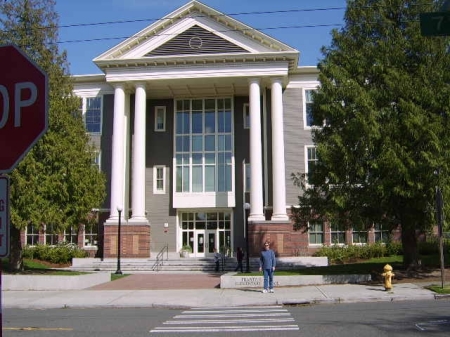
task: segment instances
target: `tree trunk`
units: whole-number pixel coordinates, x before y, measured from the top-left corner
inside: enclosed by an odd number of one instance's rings
[[[413,226],[402,226],[401,231],[401,235],[403,250],[403,266],[408,269],[417,270],[420,266],[418,247],[417,242],[416,231]]]
[[[13,272],[20,272],[24,270],[23,262],[22,247],[20,237],[20,230],[13,225],[10,225],[10,244],[9,265],[9,269]]]

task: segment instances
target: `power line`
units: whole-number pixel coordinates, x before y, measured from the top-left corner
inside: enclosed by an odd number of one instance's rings
[[[327,24],[305,25],[282,26],[274,27],[258,28],[246,29],[249,31],[263,31],[267,30],[288,29],[298,29],[309,28],[332,27],[339,27],[343,25],[342,23],[337,23],[335,24]],[[127,39],[131,37],[141,37],[138,35],[130,35],[132,36],[116,37],[108,37],[85,39],[59,41],[56,43],[61,44],[72,43],[93,42],[113,40],[120,40]],[[223,33],[233,31],[241,31],[234,29],[227,29],[229,30],[211,31],[213,33]],[[175,36],[179,34],[155,34],[155,36]]]
[[[230,16],[251,15],[276,14],[287,13],[309,12],[320,11],[324,11],[345,10],[347,7],[328,7],[326,8],[298,9],[279,10],[273,11],[263,11],[243,12],[223,14],[219,14],[211,16],[202,15],[197,17],[221,17],[225,16],[232,17]],[[177,17],[166,17],[164,18],[158,18],[156,19],[152,18],[144,19],[122,20],[101,22],[91,23],[78,23],[74,24],[60,25],[56,26],[56,28],[70,28],[92,26],[108,25],[117,24],[133,23],[154,21],[152,22],[174,19]]]

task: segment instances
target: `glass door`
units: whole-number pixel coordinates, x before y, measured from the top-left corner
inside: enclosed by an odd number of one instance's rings
[[[196,238],[195,247],[195,257],[212,257],[214,254],[214,248],[218,248],[216,242],[217,242],[216,237],[217,236],[216,231],[202,230],[197,230],[195,238]]]

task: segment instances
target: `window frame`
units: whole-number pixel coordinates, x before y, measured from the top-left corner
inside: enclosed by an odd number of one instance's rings
[[[156,194],[165,194],[166,192],[166,166],[162,165],[157,165],[153,166],[153,193]],[[163,186],[162,189],[158,189],[158,170],[161,169],[162,169],[163,176],[162,178],[162,182]]]
[[[366,230],[356,230],[352,229],[352,244],[355,245],[366,245],[368,242],[368,231]],[[356,234],[358,238],[365,237],[365,242],[361,242],[361,240],[359,240],[356,242],[355,243],[355,238]]]
[[[87,133],[94,135],[101,135],[102,133],[103,110],[103,96],[101,95],[96,95],[94,96],[88,96],[82,97],[82,114],[83,120],[85,127]],[[86,118],[87,111],[88,113],[87,103],[89,99],[99,99],[100,101],[98,112],[99,112],[99,131],[89,131]]]
[[[45,245],[49,245],[53,246],[58,244],[59,242],[59,237],[58,233],[53,232],[54,227],[50,224],[44,226],[44,241]]]
[[[320,221],[313,220],[308,222],[308,245],[311,246],[322,246],[324,243],[325,233],[324,231],[325,227],[324,222]],[[321,230],[316,230],[316,227],[312,228],[312,225],[319,225],[321,226]],[[315,241],[317,242],[312,243],[311,240],[312,234],[316,238]],[[317,236],[320,235],[321,237],[321,241],[319,244],[317,241]]]
[[[166,110],[166,106],[155,106],[154,111],[154,131],[157,132],[165,132],[166,130],[166,117],[167,115]],[[159,114],[161,112],[163,116],[162,117],[162,128],[159,128],[158,120]]]
[[[373,226],[374,238],[374,242],[377,243],[387,243],[389,240],[390,231],[385,229],[383,229],[383,225],[381,224],[374,223]],[[380,239],[377,239],[377,235],[381,236],[380,237]]]
[[[305,145],[304,150],[305,148],[305,168],[306,184],[310,186],[309,180],[308,176],[310,171],[310,161],[311,163],[313,162],[317,163],[318,162],[317,151],[317,147],[313,145]],[[315,158],[310,159],[309,156],[309,149],[314,149]]]
[[[234,157],[234,102],[232,97],[225,96],[212,98],[207,97],[179,99],[175,100],[174,119],[175,168],[173,173],[174,181],[174,193],[179,195],[198,194],[233,193],[235,180],[234,173],[235,166]],[[213,116],[214,129],[209,128],[207,124]]]
[[[303,97],[303,114],[304,128],[307,129],[311,129],[316,126],[312,125],[314,124],[308,125],[308,118],[307,107],[308,105],[313,103],[313,101],[307,101],[307,96],[308,98],[307,92],[310,91],[315,91],[318,89],[316,88],[304,88],[302,93]]]
[[[246,129],[250,129],[250,107],[249,103],[244,103],[243,108],[243,128]]]
[[[243,181],[244,185],[244,192],[246,193],[250,193],[251,191],[251,168],[250,163],[244,163],[244,167],[243,168],[244,172],[244,177]]]
[[[330,244],[333,245],[337,245],[342,246],[346,244],[346,231],[344,230],[345,231],[340,230],[337,226],[335,226],[331,223],[329,224],[330,232]],[[336,243],[333,239],[333,236],[341,236],[342,234],[343,238],[342,242],[338,239]]]
[[[28,224],[26,228],[26,245],[33,246],[39,244],[39,235],[40,229],[39,231],[39,226],[31,225],[33,224]],[[29,238],[31,238],[31,243],[29,243]],[[31,233],[30,234],[30,229],[32,229]]]

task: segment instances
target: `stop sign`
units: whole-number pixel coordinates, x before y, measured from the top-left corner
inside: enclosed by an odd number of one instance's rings
[[[47,74],[14,45],[0,46],[0,162],[0,173],[5,173],[13,170],[20,161],[47,130],[48,126],[48,83]]]

